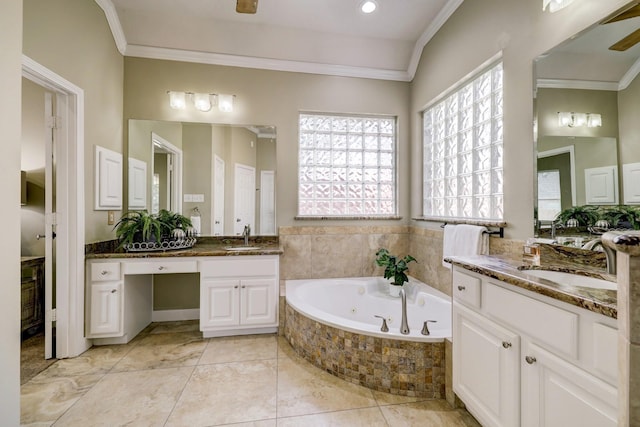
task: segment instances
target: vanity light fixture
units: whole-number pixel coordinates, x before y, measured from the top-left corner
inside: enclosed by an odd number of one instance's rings
[[[222,112],[232,112],[233,110],[235,95],[221,94],[184,92],[176,91],[168,91],[170,108],[184,110],[187,104],[186,100],[188,96],[193,103],[194,107],[199,111],[203,112],[207,112],[211,110],[213,105],[217,105],[219,110]]]
[[[580,127],[584,126],[591,127],[598,127],[602,126],[602,119],[600,114],[594,113],[587,113],[565,112],[558,112],[558,125],[561,127]]]
[[[543,11],[548,9],[550,11],[549,12],[553,13],[567,6],[573,2],[573,0],[543,0]]]
[[[373,0],[366,0],[362,2],[361,1],[360,7],[361,11],[366,14],[369,14],[373,12],[377,9],[377,2]]]

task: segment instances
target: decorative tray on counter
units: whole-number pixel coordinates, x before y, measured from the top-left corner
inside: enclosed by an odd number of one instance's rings
[[[136,242],[125,244],[122,247],[128,252],[136,252],[159,251],[186,249],[193,247],[197,240],[196,237],[187,237],[182,239],[178,239],[164,240],[160,242],[154,242],[150,241],[146,242]]]

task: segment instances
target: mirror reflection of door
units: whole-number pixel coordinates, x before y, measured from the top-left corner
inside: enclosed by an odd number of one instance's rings
[[[259,233],[263,235],[271,235],[276,233],[275,228],[275,172],[270,170],[271,171],[261,171],[260,188],[260,229]]]
[[[234,231],[234,235],[242,235],[245,225],[250,225],[253,234],[255,232],[254,226],[255,224],[255,198],[256,188],[255,184],[256,180],[255,168],[253,167],[237,163],[235,167],[234,204],[234,218],[235,216]]]
[[[220,236],[224,234],[224,200],[225,196],[224,192],[225,184],[225,161],[215,154],[214,159],[214,175],[213,191],[214,193],[212,198],[213,202],[213,210],[212,208],[213,215],[212,228],[214,236]]]
[[[182,213],[182,205],[181,201],[182,195],[182,151],[167,140],[152,132],[152,178],[151,201],[151,213],[157,213],[163,209],[174,212]]]

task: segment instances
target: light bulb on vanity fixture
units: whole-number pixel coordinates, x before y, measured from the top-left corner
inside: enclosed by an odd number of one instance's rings
[[[564,8],[573,2],[573,0],[543,0],[543,11],[548,9],[550,11],[549,12],[553,13],[559,10]]]
[[[373,12],[377,9],[377,2],[374,0],[365,0],[360,3],[360,9],[363,13],[368,14],[372,13]]]
[[[600,114],[594,113],[587,113],[565,112],[558,112],[558,123],[559,127],[579,127],[586,126],[591,128],[596,127],[602,127],[602,119]]]
[[[202,112],[207,112],[211,111],[213,105],[217,103],[218,109],[222,112],[231,112],[233,111],[235,95],[204,93],[199,93],[175,91],[168,91],[170,108],[184,110],[187,104],[186,100],[188,96],[193,103],[194,108]]]

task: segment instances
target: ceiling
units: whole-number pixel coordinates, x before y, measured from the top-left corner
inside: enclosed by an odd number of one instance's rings
[[[542,79],[569,80],[580,82],[576,88],[584,88],[614,90],[624,89],[640,71],[640,43],[623,52],[610,50],[609,47],[640,27],[640,17],[605,24],[597,24],[551,50],[537,61],[536,68],[537,78]]]
[[[377,0],[378,8],[374,13],[366,15],[359,10],[360,0],[259,0],[257,14],[239,14],[235,12],[236,0],[95,0],[105,13],[120,52],[127,56],[167,59],[264,69],[406,81],[412,80],[424,46],[460,5],[464,0]]]

